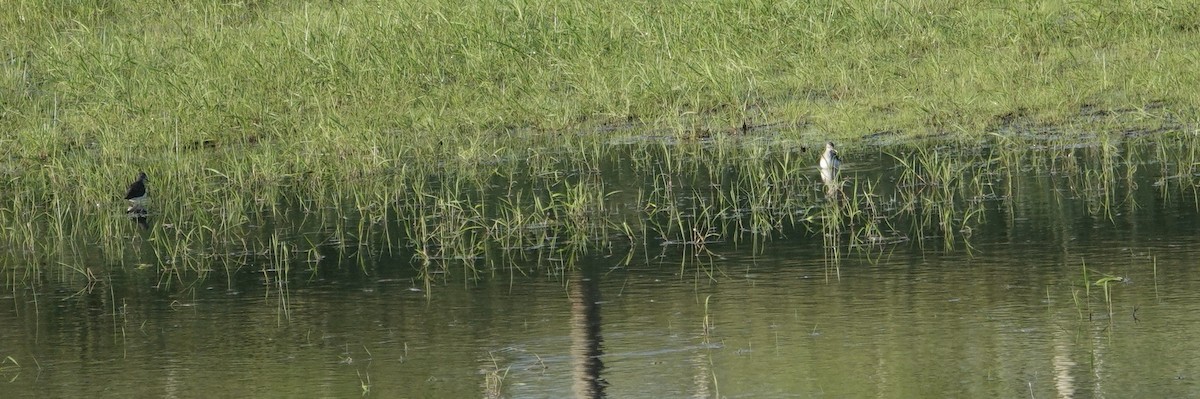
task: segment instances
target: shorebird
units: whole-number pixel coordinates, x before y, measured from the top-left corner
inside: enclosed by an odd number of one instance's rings
[[[838,180],[838,173],[841,165],[841,161],[832,142],[827,142],[825,150],[820,159],[819,164],[819,169],[822,181],[825,184],[827,196],[831,198],[836,197],[841,188],[841,184]]]
[[[148,196],[145,181],[146,183],[147,176],[145,172],[139,172],[137,179],[129,187],[125,196],[125,199],[129,201],[131,205],[127,210],[127,212],[139,211],[143,210],[142,205]]]
[[[833,142],[827,142],[826,145],[825,150],[820,160],[819,166],[823,170],[833,170],[835,171],[840,168],[841,161],[835,148]]]

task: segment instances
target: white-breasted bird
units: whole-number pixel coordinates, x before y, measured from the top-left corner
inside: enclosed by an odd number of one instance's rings
[[[836,195],[839,190],[841,185],[838,179],[839,169],[841,165],[841,161],[835,148],[833,142],[827,142],[825,150],[820,159],[819,164],[819,169],[822,182],[826,185],[827,195],[832,196]]]
[[[819,165],[821,169],[830,169],[834,170],[839,169],[841,165],[841,161],[833,143],[827,141],[824,153],[822,155]]]
[[[137,180],[130,185],[124,198],[129,201],[131,205],[127,210],[127,212],[141,209],[142,203],[147,199],[148,195],[146,184],[147,174],[143,171],[138,174]]]

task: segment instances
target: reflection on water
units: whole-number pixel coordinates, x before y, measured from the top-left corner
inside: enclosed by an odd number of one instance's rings
[[[601,277],[593,267],[585,271],[575,270],[569,286],[571,302],[571,347],[573,383],[573,391],[576,398],[599,398],[604,397],[605,382],[602,376],[604,365],[602,360],[603,350],[603,339],[601,335],[601,298],[598,278]]]
[[[584,174],[576,187],[604,189],[605,197],[581,197],[577,212],[511,218],[545,221],[546,225],[524,225],[506,249],[430,241],[390,252],[366,235],[345,234],[350,250],[298,246],[309,232],[270,230],[262,251],[210,258],[206,278],[191,277],[158,258],[164,250],[155,227],[123,244],[130,264],[112,264],[96,253],[77,271],[63,275],[9,267],[0,315],[0,377],[5,397],[544,397],[1200,397],[1200,341],[1191,338],[1200,326],[1200,280],[1194,273],[1200,230],[1197,163],[1188,147],[1144,146],[1049,147],[1021,152],[976,149],[953,156],[900,149],[858,150],[838,173],[845,184],[837,198],[825,198],[826,180],[810,159],[793,165],[786,154],[764,161],[801,175],[773,180],[784,187],[754,185],[731,164],[701,172],[677,158],[631,166],[615,151],[600,173]],[[648,210],[646,242],[633,242],[608,230],[556,231],[564,220],[592,218],[588,209],[617,213]],[[464,220],[490,210],[442,200],[425,204],[445,220]],[[612,238],[578,251],[568,233],[591,237],[599,231]],[[395,220],[390,232],[438,228],[427,220]],[[697,172],[646,174],[642,167]],[[797,212],[766,220],[754,219],[784,209]],[[451,238],[469,243],[478,228]]]
[[[1072,371],[1077,364],[1072,360],[1071,353],[1071,344],[1066,333],[1062,331],[1055,332],[1053,352],[1054,356],[1053,360],[1055,387],[1058,398],[1074,398],[1076,393]]]
[[[127,213],[128,217],[144,230],[149,228],[149,217],[148,213],[142,208],[134,209]]]

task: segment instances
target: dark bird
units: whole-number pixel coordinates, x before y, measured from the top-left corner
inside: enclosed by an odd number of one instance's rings
[[[147,197],[147,193],[146,182],[147,176],[145,172],[139,172],[137,180],[130,184],[125,199],[131,203],[131,207],[127,211],[141,210],[141,204]]]

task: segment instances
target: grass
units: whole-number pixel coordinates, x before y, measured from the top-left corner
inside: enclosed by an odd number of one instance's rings
[[[898,132],[907,137],[946,133],[972,135],[1014,122],[1060,125],[1086,114],[1100,120],[1122,111],[1133,120],[1194,122],[1196,95],[1176,88],[1197,86],[1194,74],[1187,73],[1197,56],[1200,8],[1189,3],[1061,2],[1034,5],[984,4],[964,2],[759,2],[665,7],[652,3],[599,5],[553,2],[487,2],[462,6],[424,0],[399,8],[368,1],[342,5],[241,2],[188,4],[80,2],[70,5],[22,0],[0,22],[5,33],[6,129],[19,137],[25,157],[91,150],[118,158],[127,147],[167,150],[212,146],[235,147],[271,143],[288,155],[315,151],[359,157],[373,145],[401,142],[428,152],[441,145],[461,150],[486,134],[544,134],[634,122],[686,135],[731,132],[754,126],[800,126],[842,139],[877,132]]]
[[[156,187],[158,207],[152,204],[151,227],[145,231],[119,213],[120,203],[108,210],[54,205],[29,218],[11,208],[0,213],[13,233],[4,237],[12,265],[59,264],[90,281],[95,274],[84,272],[96,259],[81,255],[94,246],[105,263],[145,262],[148,253],[163,273],[183,284],[185,273],[203,275],[217,268],[232,272],[252,263],[283,276],[305,269],[311,273],[335,259],[372,259],[384,254],[411,254],[426,280],[458,277],[469,282],[528,259],[563,256],[567,252],[678,245],[683,253],[706,254],[713,245],[745,245],[760,251],[773,238],[822,233],[834,269],[844,250],[866,252],[914,239],[922,245],[931,239],[949,249],[968,243],[972,227],[982,222],[986,211],[1049,192],[1023,176],[1030,160],[1040,160],[1058,144],[1032,146],[1001,141],[986,150],[956,150],[950,147],[893,147],[890,154],[896,177],[888,183],[846,170],[842,187],[831,198],[815,173],[815,152],[798,152],[785,141],[748,141],[735,145],[715,143],[670,145],[657,141],[614,148],[592,159],[543,154],[523,160],[481,165],[473,170],[432,170],[409,164],[379,181],[368,178],[346,180],[330,188],[293,183],[240,194],[217,182],[212,193],[185,193]],[[1081,148],[1077,159],[1062,165],[1033,164],[1032,168],[1057,168],[1050,173],[1060,187],[1085,197],[1090,213],[1102,217],[1137,207],[1133,201],[1116,201],[1133,182],[1128,149],[1097,146]],[[1166,153],[1163,167],[1187,170],[1192,153],[1174,151]],[[1195,182],[1172,178],[1170,192],[1188,191]]]
[[[454,276],[481,279],[510,260],[625,246],[647,249],[652,241],[687,243],[702,252],[717,241],[760,248],[765,240],[819,230],[831,235],[831,259],[840,259],[840,248],[864,248],[935,230],[947,245],[984,214],[963,198],[1013,198],[1024,162],[1065,171],[1093,194],[1093,213],[1127,205],[1111,183],[1132,169],[1088,169],[1020,147],[1049,140],[1098,142],[1107,166],[1121,161],[1116,142],[1142,132],[1194,135],[1198,100],[1192,68],[1200,51],[1200,7],[1190,3],[1068,2],[1029,4],[948,2],[743,2],[665,6],[654,3],[483,2],[464,5],[422,0],[400,7],[368,1],[344,4],[233,2],[57,2],[18,0],[0,18],[0,141],[0,227],[9,275],[31,275],[44,265],[56,265],[88,281],[107,272],[82,266],[138,264],[153,258],[166,278],[262,263],[286,275],[339,259],[411,254],[425,280]],[[852,152],[864,141],[899,143],[908,183],[896,197],[878,182],[854,181],[832,209],[810,176],[815,155],[804,149],[832,138]],[[141,231],[119,213],[119,194],[139,169],[150,173],[153,224]],[[913,141],[932,136],[959,143],[992,142],[1005,149],[986,165],[948,158]],[[1196,151],[1180,147],[1157,154],[1182,168],[1167,183],[1191,187]],[[897,216],[919,221],[912,232],[894,232]],[[834,221],[838,226],[809,225],[815,220]],[[999,176],[1006,188],[983,183]]]

